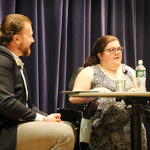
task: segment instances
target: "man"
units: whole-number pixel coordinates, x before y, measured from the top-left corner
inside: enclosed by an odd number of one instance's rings
[[[30,56],[30,46],[34,41],[32,35],[33,33],[30,19],[24,15],[16,14],[10,14],[5,17],[0,26],[0,150],[49,150],[47,149],[56,150],[72,150],[74,146],[74,135],[73,130],[71,126],[60,121],[60,114],[54,114],[48,115],[32,105],[30,90],[28,85],[28,81],[26,72],[23,66],[23,63],[19,57],[22,56]]]

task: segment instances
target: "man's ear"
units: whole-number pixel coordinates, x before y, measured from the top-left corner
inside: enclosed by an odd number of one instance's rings
[[[19,44],[19,35],[15,34],[17,35],[14,35],[13,40],[16,44]]]

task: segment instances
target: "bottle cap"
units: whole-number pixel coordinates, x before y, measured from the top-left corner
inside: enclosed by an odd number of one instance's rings
[[[139,60],[138,63],[140,65],[144,64],[143,63],[143,60]]]

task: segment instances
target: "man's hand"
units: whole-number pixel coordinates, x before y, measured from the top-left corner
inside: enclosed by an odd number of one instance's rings
[[[55,114],[51,114],[46,117],[44,115],[43,120],[43,121],[50,122],[61,122],[61,118],[60,120],[61,115],[58,113],[53,113]]]

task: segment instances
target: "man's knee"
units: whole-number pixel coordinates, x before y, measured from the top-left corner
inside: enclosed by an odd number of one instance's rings
[[[66,149],[67,150],[72,150],[74,148],[75,142],[75,137],[76,139],[74,132],[74,131],[70,125],[64,123],[60,125],[61,129],[61,132],[60,130],[56,145],[52,148],[56,149],[54,148],[58,149],[56,148],[60,147],[58,148],[62,147]]]
[[[17,143],[17,147],[20,148],[20,146],[23,150],[30,149],[35,149],[35,147],[38,147],[40,149],[42,146],[42,149],[50,149],[51,147],[51,150],[60,150],[64,149],[68,150],[72,150],[74,146],[74,140],[75,138],[73,128],[69,125],[64,123],[60,123],[50,122],[52,123],[46,122],[30,122],[32,123],[27,123],[23,124],[18,127],[17,138],[18,139]],[[28,142],[29,140],[31,144],[27,144]]]
[[[64,123],[63,122],[63,126],[60,127],[62,127],[61,130],[61,135],[65,137],[64,138],[72,140],[74,140],[75,134],[75,128],[71,125]]]

